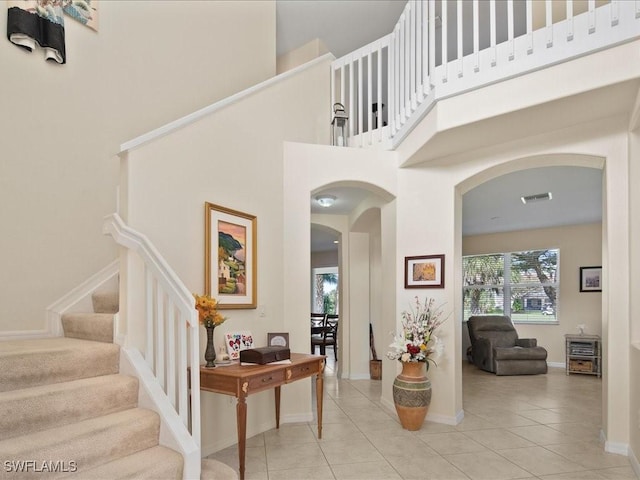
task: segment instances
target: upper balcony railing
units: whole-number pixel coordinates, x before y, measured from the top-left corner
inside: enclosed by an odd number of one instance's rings
[[[392,33],[333,62],[331,80],[331,101],[344,104],[348,115],[349,146],[364,147],[376,145],[388,149],[394,149],[438,100],[536,70],[640,37],[640,0],[409,0]]]

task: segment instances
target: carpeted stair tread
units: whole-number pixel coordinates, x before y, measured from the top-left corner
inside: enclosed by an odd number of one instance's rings
[[[62,324],[65,337],[109,343],[113,343],[113,329],[114,315],[109,313],[71,313],[62,315]]]
[[[210,459],[202,459],[201,474],[201,480],[237,480],[238,476],[237,472],[229,466],[216,460]]]
[[[93,311],[97,313],[109,313],[113,314],[118,313],[119,309],[119,292],[94,292],[92,295]]]
[[[124,411],[34,433],[0,441],[0,456],[5,461],[12,461],[28,459],[38,461],[61,461],[68,465],[73,461],[77,466],[77,478],[84,478],[82,472],[135,453],[158,445],[160,423],[158,415],[154,411],[138,408]]]
[[[126,479],[137,480],[181,480],[183,473],[183,457],[177,452],[162,446],[155,446],[104,464],[92,469],[67,475],[63,478],[80,478],[88,480],[122,480]]]
[[[16,390],[41,385],[57,383],[96,376],[118,373],[119,369],[119,345],[60,337],[32,340],[13,340],[0,342],[0,391]]]
[[[136,407],[138,398],[138,381],[136,377],[114,374],[34,387],[25,389],[0,392],[0,439],[6,439],[68,424]]]

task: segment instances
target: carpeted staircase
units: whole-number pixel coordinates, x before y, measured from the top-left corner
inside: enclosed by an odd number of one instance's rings
[[[29,340],[0,341],[0,463],[0,479],[45,478],[71,477],[86,479],[183,479],[183,457],[178,452],[159,445],[160,419],[156,412],[138,407],[138,378],[119,374],[119,346],[113,343],[113,318],[118,309],[118,296],[110,294],[93,294],[94,313],[65,314],[62,319],[64,337]],[[235,472],[225,465],[204,460],[202,478],[237,478]]]

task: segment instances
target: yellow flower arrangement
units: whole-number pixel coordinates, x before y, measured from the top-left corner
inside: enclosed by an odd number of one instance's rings
[[[208,295],[198,295],[194,293],[195,303],[195,307],[199,315],[199,322],[207,328],[221,325],[227,318],[221,315],[217,310],[218,304],[215,299]]]

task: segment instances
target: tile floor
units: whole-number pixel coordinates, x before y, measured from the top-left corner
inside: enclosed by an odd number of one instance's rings
[[[318,441],[315,423],[285,424],[247,440],[245,480],[392,480],[399,479],[452,480],[465,479],[482,480],[534,479],[555,480],[637,479],[627,457],[604,452],[598,441],[601,417],[601,380],[593,376],[565,375],[564,369],[550,368],[548,375],[500,377],[481,371],[463,362],[464,420],[457,426],[426,422],[420,431],[410,432],[402,429],[395,413],[379,405],[381,382],[368,380],[337,380],[331,357],[325,372],[323,439]],[[237,445],[210,455],[237,469]]]

